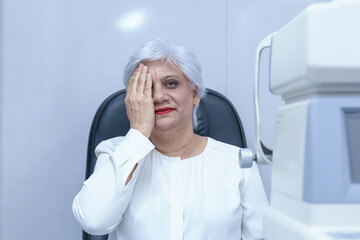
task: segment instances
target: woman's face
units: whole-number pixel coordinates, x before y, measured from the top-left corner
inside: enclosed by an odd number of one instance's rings
[[[192,116],[193,106],[199,104],[199,97],[197,89],[192,89],[189,82],[181,70],[169,64],[167,64],[161,61],[152,61],[144,64],[149,68],[149,72],[152,77],[152,95],[155,111],[155,125],[153,131],[180,130],[184,127],[192,127]]]

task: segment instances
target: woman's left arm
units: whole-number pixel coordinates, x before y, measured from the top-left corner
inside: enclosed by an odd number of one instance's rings
[[[244,177],[240,186],[241,198],[241,205],[243,209],[242,234],[242,239],[247,240],[261,238],[262,234],[263,214],[265,210],[269,205],[263,186],[261,178],[258,169],[256,162],[250,169],[242,169]]]

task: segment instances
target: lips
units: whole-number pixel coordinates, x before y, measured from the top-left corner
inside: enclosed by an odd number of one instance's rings
[[[168,107],[164,107],[166,108],[160,108],[155,110],[155,114],[165,114],[173,111],[175,109]]]

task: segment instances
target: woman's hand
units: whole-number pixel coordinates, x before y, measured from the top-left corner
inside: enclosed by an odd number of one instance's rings
[[[125,99],[125,103],[128,117],[130,122],[130,127],[138,130],[145,136],[149,138],[153,129],[155,121],[155,113],[154,106],[152,98],[152,81],[151,76],[148,71],[148,67],[141,63],[137,69],[134,72],[128,84],[127,90],[127,94]]]

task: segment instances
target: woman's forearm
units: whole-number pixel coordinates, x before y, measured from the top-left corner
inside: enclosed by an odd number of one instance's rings
[[[85,181],[81,190],[75,198],[73,204],[73,211],[77,220],[86,232],[97,235],[106,234],[114,230],[122,220],[122,217],[131,199],[134,186],[140,170],[145,156],[154,148],[150,141],[135,130],[131,130],[124,138],[111,139],[103,142],[95,149],[98,157],[94,173]]]

